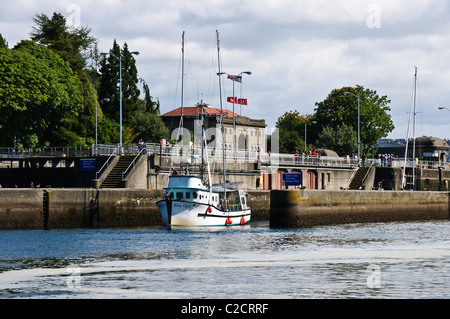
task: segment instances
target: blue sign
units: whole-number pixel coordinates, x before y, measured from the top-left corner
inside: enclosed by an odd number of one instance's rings
[[[285,186],[301,186],[302,184],[302,173],[300,172],[298,173],[283,173],[283,182]]]
[[[96,171],[96,159],[94,158],[90,159],[80,159],[80,171]]]

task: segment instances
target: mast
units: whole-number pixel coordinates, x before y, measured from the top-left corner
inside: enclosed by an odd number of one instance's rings
[[[180,119],[178,132],[177,137],[177,143],[181,135],[182,137],[183,120],[184,112],[183,114],[184,102],[184,77],[185,73],[184,68],[185,61],[184,48],[184,39],[185,31],[183,31],[182,34],[182,71],[181,76],[182,74],[181,83],[181,115]]]
[[[218,30],[216,30],[217,40],[217,44],[218,64],[218,68],[219,86],[220,108],[221,112],[220,113],[222,144],[223,164],[222,162],[223,168],[223,177],[224,199],[224,206],[225,210],[228,210],[227,206],[226,195],[226,177],[225,158],[224,137],[223,113],[222,98],[221,77],[221,70],[220,51],[220,47],[219,34]]]
[[[412,181],[413,189],[415,188],[415,180],[414,182],[415,174],[415,136],[416,114],[416,101],[417,81],[417,67],[415,67],[414,85],[413,92],[413,102],[411,106],[412,108],[413,106],[413,113],[410,108],[407,133],[406,145],[405,149],[404,164],[402,174],[402,188],[406,190],[406,173],[407,157],[409,145],[409,136],[411,119],[411,115],[413,114],[413,152],[412,156],[413,160],[413,171],[412,175],[413,179]]]
[[[416,137],[415,138],[416,120],[416,106],[417,86],[417,67],[415,67],[415,72],[414,91],[414,104],[413,123],[413,151],[412,156],[413,160],[412,179],[412,186],[414,191],[415,189],[415,167],[416,163],[415,158],[415,149],[416,145],[415,141]]]

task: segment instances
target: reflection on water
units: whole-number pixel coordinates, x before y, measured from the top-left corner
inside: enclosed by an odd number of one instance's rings
[[[330,298],[448,298],[450,294],[450,224],[447,220],[435,222],[360,224],[299,229],[270,229],[267,222],[256,222],[240,227],[196,228],[172,228],[156,227],[125,229],[91,229],[36,231],[0,231],[0,298]]]

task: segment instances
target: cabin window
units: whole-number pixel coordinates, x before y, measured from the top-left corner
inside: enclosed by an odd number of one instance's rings
[[[191,193],[187,192],[185,194],[185,198],[188,199],[190,199],[191,195],[190,197]]]
[[[169,195],[169,199],[173,199],[174,197],[174,193],[170,192]]]
[[[194,192],[193,194],[193,198],[196,199],[197,199],[198,195],[197,192]]]
[[[183,199],[183,193],[181,192],[177,192],[176,194],[176,198],[179,199]]]

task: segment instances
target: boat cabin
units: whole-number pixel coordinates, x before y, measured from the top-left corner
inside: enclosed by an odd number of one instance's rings
[[[191,201],[203,204],[215,206],[219,209],[223,209],[225,207],[224,192],[223,190],[213,189],[209,190],[202,182],[201,178],[194,176],[188,176],[180,175],[178,176],[170,176],[168,186],[165,190],[164,196],[172,200],[187,201]],[[247,209],[246,195],[246,191],[240,190],[226,190],[226,207],[231,211],[237,211]]]

